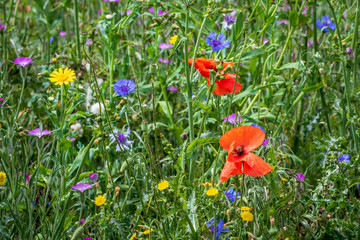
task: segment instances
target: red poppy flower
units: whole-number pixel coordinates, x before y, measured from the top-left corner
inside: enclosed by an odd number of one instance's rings
[[[236,74],[230,73],[226,73],[221,75],[225,77],[225,79],[217,79],[216,82],[215,90],[212,92],[216,95],[223,95],[227,94],[232,93],[234,88],[234,84],[236,84],[234,93],[240,92],[242,85],[235,80],[236,76]],[[217,73],[218,71],[216,67],[216,61],[211,59],[200,58],[196,58],[195,61],[194,67],[199,71],[201,75],[207,78],[207,82],[209,87],[210,87],[210,69],[214,69]],[[223,66],[225,69],[228,65],[233,66],[233,62],[223,62]],[[193,63],[193,59],[192,58],[187,60],[190,65],[194,64]],[[239,75],[238,78],[240,78]]]
[[[229,177],[234,176],[240,174],[245,174],[250,176],[257,177],[263,176],[267,174],[273,170],[264,160],[255,154],[251,152],[261,145],[265,138],[265,133],[257,127],[247,126],[243,126],[236,128],[232,129],[224,134],[219,141],[221,147],[228,151],[228,158],[222,171],[220,177],[223,182],[227,181]]]

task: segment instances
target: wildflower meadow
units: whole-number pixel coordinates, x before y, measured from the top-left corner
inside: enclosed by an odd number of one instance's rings
[[[140,239],[181,240],[360,239],[360,108],[360,40],[359,36],[360,0],[57,0],[0,0],[0,239],[49,240],[136,240]]]

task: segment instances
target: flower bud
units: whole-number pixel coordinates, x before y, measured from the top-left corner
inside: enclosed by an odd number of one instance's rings
[[[95,182],[96,189],[97,188],[99,187],[99,183],[97,182]]]
[[[181,134],[180,137],[182,140],[186,140],[188,137],[188,136],[185,132]]]
[[[94,142],[94,144],[97,144],[95,145],[99,144],[99,140],[97,139],[95,139]]]
[[[118,187],[115,187],[115,191],[118,192],[120,191],[120,187],[116,186]]]

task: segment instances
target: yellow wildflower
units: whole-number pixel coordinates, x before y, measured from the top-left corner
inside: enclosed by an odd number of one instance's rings
[[[211,187],[213,185],[211,184],[212,183],[206,182],[202,184],[203,186],[207,187]]]
[[[59,70],[54,70],[50,75],[49,81],[50,80],[51,82],[55,82],[55,85],[61,85],[65,84],[66,85],[70,83],[68,82],[74,82],[72,81],[76,78],[75,73],[74,71],[66,67],[64,71],[62,68],[57,69]]]
[[[241,218],[245,221],[249,222],[253,221],[253,215],[252,213],[248,211],[245,211],[241,213]]]
[[[177,40],[178,36],[179,35],[175,35],[171,37],[169,41],[170,44],[174,44],[174,46]]]
[[[149,229],[145,231],[144,230],[143,234],[147,235],[151,232],[153,232],[153,229]]]
[[[280,179],[285,182],[288,180],[285,178]]]
[[[95,199],[94,204],[98,206],[101,206],[106,202],[106,198],[102,195],[98,195]]]
[[[129,240],[133,240],[136,239],[136,233],[134,233],[130,238]]]
[[[0,186],[5,184],[6,178],[6,174],[4,172],[0,171]]]
[[[242,208],[241,206],[241,211],[249,211],[251,209],[249,207],[243,206]]]
[[[53,59],[52,57],[52,62],[56,62],[57,60],[58,59],[54,57]]]
[[[216,196],[218,194],[218,190],[215,188],[210,188],[210,189],[206,191],[206,195],[209,196]]]
[[[169,182],[165,180],[161,181],[157,186],[158,190],[162,191],[163,190],[167,189],[169,186]]]

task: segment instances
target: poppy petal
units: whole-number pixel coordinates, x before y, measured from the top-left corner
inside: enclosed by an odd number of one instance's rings
[[[226,182],[230,177],[241,174],[241,167],[242,163],[240,162],[237,163],[233,162],[226,161],[226,162],[223,169],[222,170],[221,175],[220,173],[220,178],[222,182]]]
[[[223,148],[228,151],[229,151],[231,145],[234,140],[235,142],[234,147],[239,146],[243,147],[243,152],[247,153],[254,150],[261,145],[265,138],[265,134],[263,131],[256,127],[248,126],[243,126],[232,129],[224,134],[220,139],[219,142],[222,148]]]
[[[261,158],[255,154],[250,152],[250,153],[246,155],[246,161],[243,161],[244,165],[242,173],[250,176],[257,177],[263,176],[267,174],[273,170],[274,169]]]

